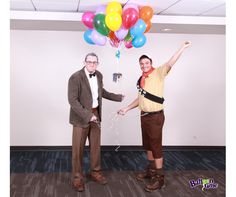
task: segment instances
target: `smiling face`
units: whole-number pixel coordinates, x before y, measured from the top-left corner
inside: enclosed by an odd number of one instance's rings
[[[91,73],[95,72],[95,71],[97,68],[98,64],[98,60],[96,56],[88,55],[86,58],[85,63],[84,61],[85,67],[89,73]]]
[[[147,58],[144,58],[139,61],[139,62],[141,70],[146,73],[147,72],[152,68],[152,64],[151,60]]]

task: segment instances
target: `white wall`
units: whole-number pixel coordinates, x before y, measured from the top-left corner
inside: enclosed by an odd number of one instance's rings
[[[92,51],[96,52],[100,58],[99,70],[103,73],[105,88],[109,91],[126,94],[126,98],[123,103],[119,103],[103,100],[102,145],[141,145],[141,133],[138,109],[132,110],[124,117],[116,117],[115,112],[120,108],[130,103],[137,96],[136,82],[141,73],[138,64],[138,59],[143,53],[153,57],[154,65],[158,66],[168,60],[171,56],[180,46],[183,41],[188,40],[192,42],[191,48],[187,49],[172,70],[166,79],[165,90],[165,110],[166,120],[164,128],[163,145],[225,145],[225,35],[166,34],[147,34],[148,39],[146,45],[138,49],[121,49],[121,56],[119,65],[116,64],[115,51],[108,43],[106,47],[87,45],[83,39],[83,32],[11,30],[11,36],[11,146],[48,146],[53,145],[58,146],[71,145],[72,129],[68,122],[69,112],[69,105],[67,99],[67,84],[69,76],[82,67],[82,63],[86,54]],[[118,71],[123,74],[122,82],[116,83],[112,82],[112,73]]]

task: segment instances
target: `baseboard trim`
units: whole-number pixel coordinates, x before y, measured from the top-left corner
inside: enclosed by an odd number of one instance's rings
[[[72,147],[70,146],[10,146],[10,151],[71,151]],[[225,151],[227,147],[223,146],[163,146],[163,151],[193,151],[197,150],[202,151],[217,151],[221,150]],[[138,150],[142,151],[144,150],[142,146],[101,146],[101,150],[103,151],[110,150],[114,150],[118,149],[120,151],[138,151]],[[86,145],[85,149],[89,149],[88,145],[87,147]]]

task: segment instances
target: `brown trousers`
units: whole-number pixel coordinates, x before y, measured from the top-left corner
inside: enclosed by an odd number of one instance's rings
[[[164,112],[163,110],[155,113],[150,113],[141,117],[141,122],[142,136],[143,146],[145,150],[152,151],[152,153],[155,159],[164,157],[163,156],[162,151],[162,131],[165,119]],[[146,112],[141,113],[142,114]]]
[[[84,148],[85,147],[87,136],[89,141],[90,155],[90,169],[96,171],[97,171],[101,169],[100,162],[100,141],[101,143],[100,136],[101,132],[99,124],[92,122],[91,122],[87,128],[82,128],[78,126],[73,126],[72,147],[72,174],[73,178],[78,178],[82,176],[82,172]],[[95,110],[94,114],[98,117],[98,113]]]

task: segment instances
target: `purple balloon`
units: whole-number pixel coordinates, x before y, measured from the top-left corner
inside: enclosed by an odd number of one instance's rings
[[[106,5],[100,5],[96,10],[95,15],[100,14],[106,14]]]
[[[123,8],[123,12],[124,11],[129,8],[134,8],[139,14],[139,10],[138,5],[132,3],[128,3],[130,4],[126,4]]]
[[[106,44],[107,38],[107,37],[102,35],[95,30],[92,30],[91,37],[91,39],[96,45],[103,46]]]
[[[123,25],[122,25],[120,29],[114,32],[116,37],[121,41],[124,40],[124,39],[128,33],[129,30],[124,28]]]
[[[95,16],[93,12],[87,12],[83,13],[82,17],[82,21],[84,24],[86,26],[91,29],[93,28],[93,20],[94,16]]]

